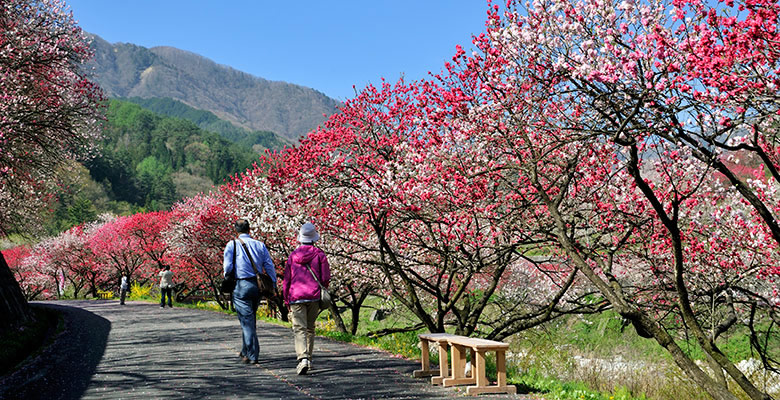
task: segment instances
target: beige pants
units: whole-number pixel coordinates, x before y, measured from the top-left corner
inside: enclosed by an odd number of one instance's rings
[[[319,301],[302,303],[291,304],[290,309],[292,316],[292,326],[294,337],[294,343],[298,361],[305,358],[311,361],[314,343],[315,329],[315,322],[319,312]]]

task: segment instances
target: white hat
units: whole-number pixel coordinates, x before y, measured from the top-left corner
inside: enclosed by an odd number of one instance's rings
[[[313,243],[319,240],[320,236],[315,227],[311,222],[306,222],[300,229],[299,234],[297,240],[301,243]]]

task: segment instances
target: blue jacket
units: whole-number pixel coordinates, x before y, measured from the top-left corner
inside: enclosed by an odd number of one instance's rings
[[[241,243],[237,239],[227,243],[224,251],[223,272],[226,277],[233,269],[233,258],[234,250],[236,253],[235,263],[236,265],[236,277],[240,279],[254,277],[255,273],[251,263]],[[270,254],[265,244],[252,238],[247,234],[243,233],[238,236],[246,245],[259,272],[264,270],[271,278],[275,285],[277,281],[276,272]]]

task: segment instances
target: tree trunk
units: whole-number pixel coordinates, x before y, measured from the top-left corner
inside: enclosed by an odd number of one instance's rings
[[[721,385],[728,388],[728,383],[723,369],[720,365],[709,353],[705,351],[706,360],[708,365],[712,370],[713,378]]]
[[[611,283],[603,280],[584,259],[566,234],[566,228],[564,219],[555,205],[545,194],[544,188],[537,184],[541,195],[556,225],[555,230],[558,241],[567,253],[591,283],[593,283],[612,305],[616,312],[626,319],[630,320],[641,336],[654,338],[671,355],[673,360],[681,369],[690,378],[716,400],[737,400],[736,396],[729,392],[728,388],[719,384],[697,366],[693,360],[683,352],[668,333],[654,320],[647,314],[629,305],[625,298],[625,294],[616,282],[614,288]],[[636,154],[632,148],[632,157],[636,157]]]
[[[329,311],[336,325],[336,330],[339,332],[344,333],[348,332],[340,312],[335,302],[332,302],[330,306]]]
[[[25,322],[31,321],[34,317],[19,285],[1,253],[0,254],[0,330],[6,330]]]

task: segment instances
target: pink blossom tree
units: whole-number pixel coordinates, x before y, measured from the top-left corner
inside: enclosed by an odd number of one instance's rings
[[[482,131],[472,140],[494,142],[516,161],[516,171],[539,206],[539,223],[555,236],[559,251],[575,265],[623,317],[630,321],[641,335],[653,338],[668,350],[679,366],[715,398],[735,398],[728,390],[723,371],[752,399],[770,398],[754,386],[717,347],[718,336],[743,320],[751,332],[759,318],[777,319],[775,262],[755,262],[753,238],[775,237],[774,190],[760,180],[740,181],[723,160],[742,150],[757,153],[771,177],[773,168],[775,99],[777,5],[762,2],[738,4],[733,15],[722,19],[703,2],[591,2],[537,1],[527,10],[510,1],[504,14],[496,6],[490,16],[487,33],[476,40],[481,54],[458,54],[452,76],[459,81],[482,80],[471,107],[463,114],[474,113],[472,120],[494,120],[492,129]],[[715,370],[714,378],[703,371],[679,348],[670,332],[683,328],[692,334]],[[742,54],[722,63],[706,50],[706,46]],[[716,187],[714,170],[727,178],[732,187]],[[723,237],[728,232],[741,240],[713,242],[712,237]],[[763,254],[772,259],[778,242],[775,238]],[[731,213],[712,213],[711,207],[726,206]],[[757,348],[772,367],[766,348]],[[674,312],[680,320],[665,317]]]
[[[33,263],[27,262],[30,256],[30,248],[23,246],[17,246],[2,252],[4,257],[8,264],[11,271],[19,284],[24,296],[28,301],[31,300],[49,297],[50,290],[53,286],[49,277],[39,271]]]
[[[84,289],[94,297],[98,298],[98,290],[113,290],[111,282],[118,282],[118,278],[110,275],[104,265],[97,262],[96,258],[89,245],[92,231],[98,227],[95,223],[87,226],[76,226],[62,233],[53,239],[50,243],[51,248],[46,250],[53,256],[49,259],[60,260],[65,280],[69,282],[73,290],[73,297],[78,298],[81,290]]]
[[[187,282],[186,289],[189,294],[203,289],[211,294],[223,309],[227,309],[229,304],[219,291],[223,270],[222,266],[224,245],[234,235],[233,224],[236,218],[230,208],[226,207],[224,197],[217,194],[197,196],[183,200],[174,206],[169,217],[170,223],[163,236],[171,248],[171,256],[179,260],[180,268],[180,281]]]
[[[139,219],[144,218],[142,214],[138,216],[116,217],[105,220],[92,231],[89,241],[89,247],[95,256],[98,263],[105,269],[107,274],[117,278],[124,274],[131,280],[135,281],[142,285],[150,281],[159,267],[158,263],[144,252],[139,243],[137,228]]]
[[[45,203],[43,194],[58,162],[74,154],[84,152],[95,137],[95,122],[101,95],[98,87],[88,80],[81,69],[81,64],[90,57],[88,42],[60,1],[10,0],[0,4],[0,124],[0,201],[4,205],[0,211],[0,236],[15,231],[24,231],[39,225],[33,222],[40,206]],[[7,301],[0,302],[0,318],[3,322],[2,329],[30,319],[31,315],[19,288],[4,259],[0,256],[0,296]]]

